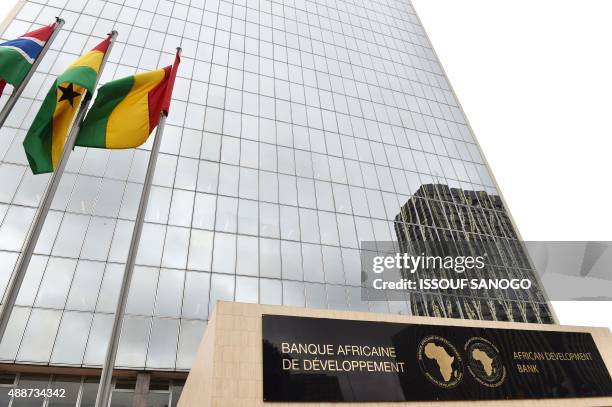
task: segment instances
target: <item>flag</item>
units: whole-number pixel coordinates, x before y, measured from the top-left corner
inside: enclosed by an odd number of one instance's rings
[[[138,74],[110,82],[99,88],[98,94],[81,127],[75,145],[86,147],[117,149],[134,148],[144,143],[153,129],[157,126],[162,106],[162,99],[171,69],[168,67]]]
[[[152,71],[138,74],[110,82],[99,88],[98,94],[81,127],[76,142],[77,146],[112,149],[119,149],[134,148],[143,144],[157,125],[162,111],[167,113],[174,80],[180,59],[177,55],[174,65]]]
[[[23,144],[30,167],[34,174],[53,172],[61,156],[68,133],[72,125],[73,120],[80,107],[81,100],[86,91],[93,93],[99,71],[112,37],[110,34],[107,38],[90,51],[83,55],[70,65],[55,81],[43,102],[25,138]]]
[[[8,82],[14,87],[18,87],[27,75],[36,59],[40,54],[43,48],[55,30],[56,22],[49,25],[27,33],[16,39],[5,42],[0,44],[0,94]]]

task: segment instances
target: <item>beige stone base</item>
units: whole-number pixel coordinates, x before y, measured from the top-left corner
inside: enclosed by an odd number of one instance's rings
[[[447,402],[357,403],[263,403],[262,359],[262,314],[272,314],[405,323],[414,323],[436,325],[549,330],[575,332],[590,332],[604,360],[609,372],[612,372],[612,334],[608,328],[593,328],[553,325],[543,325],[447,319],[313,309],[226,302],[218,302],[194,361],[179,403],[179,407],[200,407],[213,406],[218,407],[273,406],[277,407],[328,406],[346,407],[353,406],[365,407],[414,406],[594,406],[612,406],[612,397],[600,398],[538,400]]]

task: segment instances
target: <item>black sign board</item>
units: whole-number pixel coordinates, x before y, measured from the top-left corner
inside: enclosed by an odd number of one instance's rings
[[[314,318],[271,315],[263,315],[263,380],[265,401],[344,401],[359,402],[559,398],[612,396],[612,380],[590,333],[459,327]]]

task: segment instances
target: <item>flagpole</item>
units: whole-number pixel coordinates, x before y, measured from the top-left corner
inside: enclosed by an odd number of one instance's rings
[[[141,237],[153,179],[168,111],[168,105],[172,90],[173,77],[164,95],[166,102],[162,109],[149,159],[148,165],[134,226],[125,267],[123,275],[110,338],[102,371],[96,399],[95,407],[107,407],[110,401],[112,382],[112,376],[115,363],[126,306],[137,254]],[[181,50],[180,46],[177,50],[177,56],[172,70],[175,76]]]
[[[60,159],[42,198],[18,261],[5,292],[0,313],[0,342],[4,335],[17,297],[39,237],[52,202],[69,158],[71,152],[74,146],[80,125],[92,98],[92,96],[88,91],[82,99],[77,113],[71,125]],[[112,48],[118,33],[114,29],[111,35],[111,41],[104,56],[100,66],[94,87],[95,89]]]
[[[60,31],[65,22],[62,18],[56,17],[56,23],[53,32],[47,41],[31,67],[28,73],[19,86],[15,89],[13,91],[5,105],[0,112],[0,128],[3,126],[16,102],[27,85],[55,38]]]
[[[137,213],[135,224],[130,244],[128,256],[123,276],[110,339],[107,349],[96,400],[95,407],[109,406],[112,381],[112,376],[115,363],[123,320],[137,253],[142,232],[144,219],[150,194],[151,186],[161,142],[162,135],[166,119],[166,114],[162,111],[157,128],[153,145],[150,155],[147,171]]]

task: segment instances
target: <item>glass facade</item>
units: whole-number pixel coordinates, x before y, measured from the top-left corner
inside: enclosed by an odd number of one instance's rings
[[[0,374],[0,405],[4,407],[75,407],[94,407],[98,386],[98,378],[86,376],[65,376],[54,374]],[[184,385],[184,381],[161,379],[154,379],[147,383],[149,387],[145,393],[146,399],[146,404],[139,403],[148,407],[176,407]],[[135,398],[142,398],[141,390],[137,390],[138,386],[138,378],[119,378],[113,382],[113,388],[110,406],[115,407],[131,407]],[[49,396],[33,397],[10,397],[10,392],[20,389],[35,389],[48,392]]]
[[[512,238],[516,235],[510,222],[495,226],[489,212],[506,217],[500,198],[492,202],[477,198],[451,202],[440,194],[417,198],[424,186],[439,185],[455,190],[484,192],[477,196],[490,197],[499,195],[463,113],[409,0],[105,0],[26,0],[1,35],[10,39],[61,16],[67,21],[0,133],[0,292],[5,288],[49,176],[32,176],[20,144],[53,79],[82,52],[91,48],[113,28],[120,33],[100,83],[172,63],[176,46],[182,46],[183,56],[161,149],[118,352],[117,366],[145,370],[188,370],[214,303],[222,300],[411,314],[411,302],[362,302],[359,241],[398,240],[397,230],[427,230],[440,238],[442,230],[488,238]],[[152,139],[139,149],[115,151],[80,148],[74,149],[22,288],[7,333],[0,346],[1,362],[81,366],[102,365]],[[429,212],[440,202],[480,215],[478,231],[458,219],[428,225],[423,215],[396,218],[410,201],[420,200]],[[545,299],[528,300],[539,302],[534,308],[548,310]],[[484,315],[461,313],[447,316],[470,318]],[[547,322],[545,311],[530,320]]]

